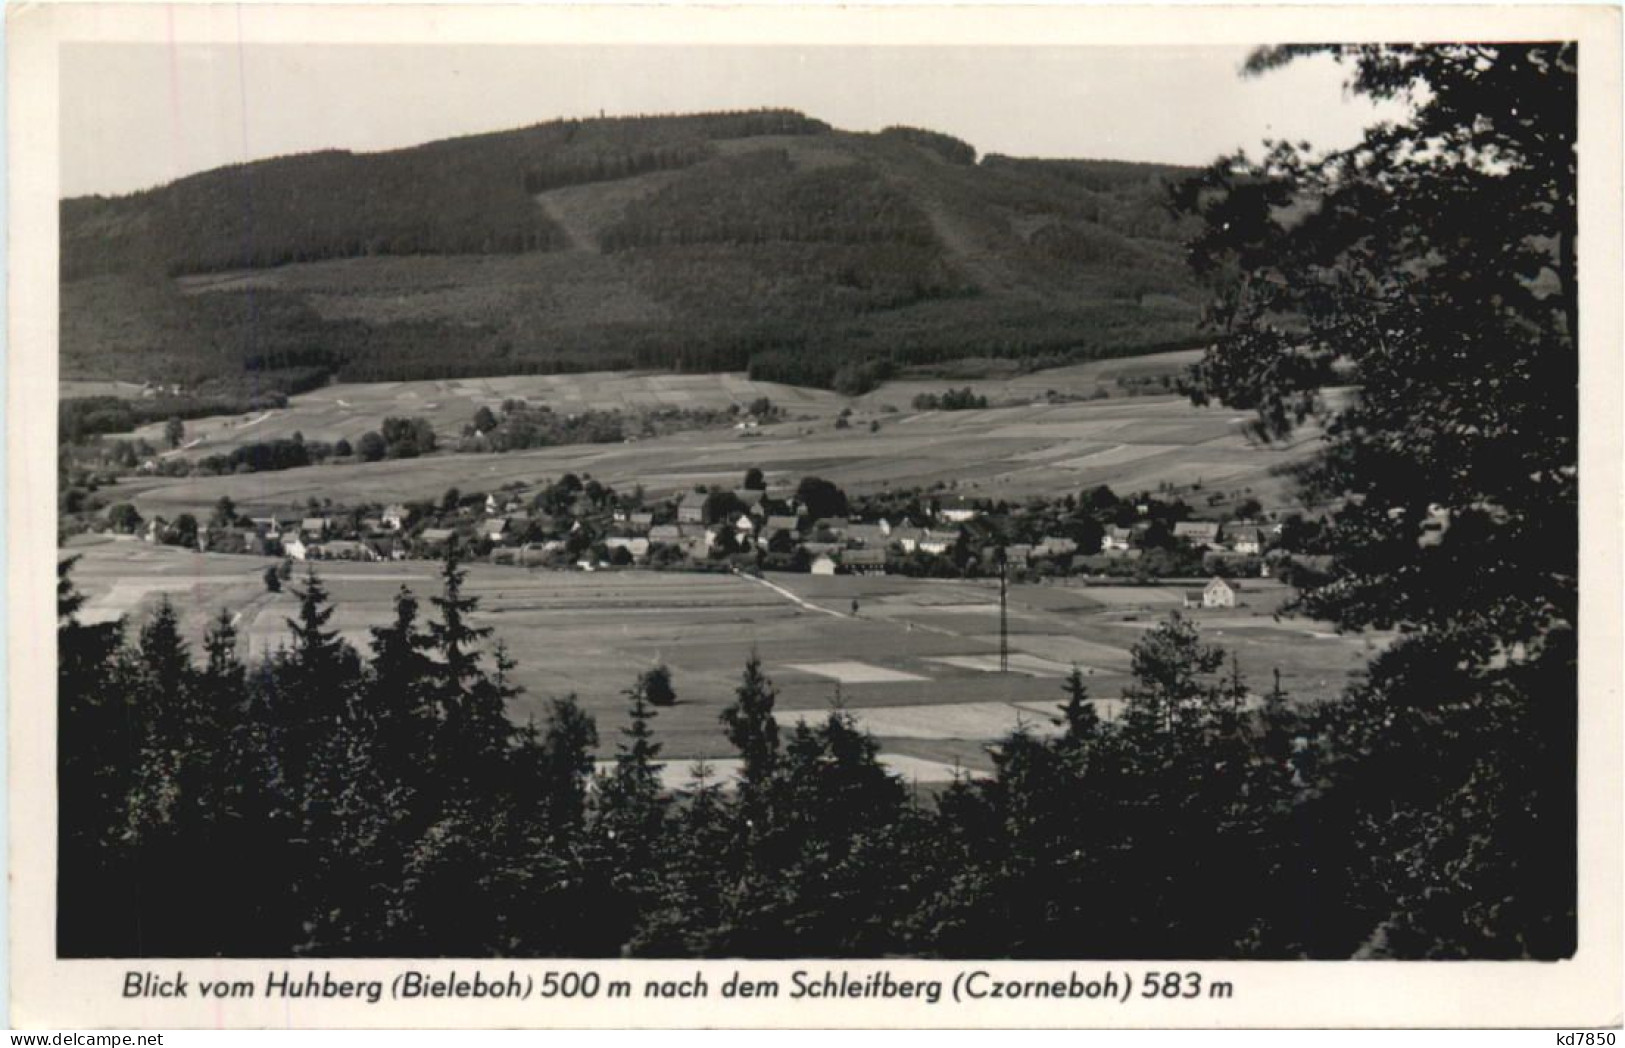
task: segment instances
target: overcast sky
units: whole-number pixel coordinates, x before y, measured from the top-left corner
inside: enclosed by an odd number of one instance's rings
[[[1264,137],[1306,139],[1321,147],[1347,145],[1377,112],[1341,90],[1345,72],[1328,59],[1300,63],[1258,78],[1240,77],[1246,47],[933,47],[287,46],[189,46],[82,44],[63,48],[61,72],[61,188],[64,196],[132,191],[220,165],[325,148],[375,150],[571,117],[771,107],[793,107],[848,131],[873,131],[894,123],[925,127],[965,139],[981,153],[1199,163],[1244,146],[1255,153]]]

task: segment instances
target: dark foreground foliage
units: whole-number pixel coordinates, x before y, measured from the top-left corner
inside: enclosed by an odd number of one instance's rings
[[[1322,157],[1281,142],[1261,162],[1227,159],[1185,187],[1182,202],[1205,222],[1191,257],[1213,288],[1213,347],[1191,376],[1196,397],[1257,410],[1261,434],[1278,438],[1314,414],[1326,425],[1327,445],[1301,477],[1308,498],[1332,508],[1322,539],[1335,556],[1324,577],[1302,580],[1301,608],[1347,628],[1398,628],[1403,638],[1380,656],[1348,701],[1350,732],[1334,758],[1352,775],[1348,817],[1374,862],[1354,872],[1361,893],[1387,892],[1394,903],[1365,948],[1375,955],[1503,956],[1565,954],[1574,949],[1578,568],[1578,321],[1576,177],[1577,51],[1573,44],[1293,47],[1260,52],[1249,65],[1260,73],[1306,52],[1329,51],[1352,68],[1351,90],[1413,105],[1408,122],[1374,128],[1355,147]],[[1358,393],[1336,400],[1320,395],[1326,385],[1354,386]]]
[[[60,577],[59,951],[62,956],[685,956],[1350,957],[1413,906],[1384,889],[1387,863],[1434,860],[1369,851],[1360,796],[1369,767],[1359,705],[1297,711],[1276,687],[1259,702],[1223,654],[1175,616],[1138,644],[1124,716],[1102,723],[1077,672],[1057,695],[1054,734],[1019,731],[995,745],[992,778],[960,781],[926,804],[878,762],[878,745],[837,708],[819,725],[779,726],[773,686],[753,657],[720,720],[744,767],[727,787],[711,774],[677,795],[661,787],[657,707],[675,700],[669,675],[647,671],[632,683],[612,766],[593,775],[598,729],[571,697],[552,700],[544,724],[510,722],[513,660],[481,625],[454,558],[427,613],[403,587],[391,623],[374,629],[366,657],[339,639],[319,576],[294,584],[299,607],[277,652],[245,665],[228,611],[218,616],[199,654],[189,649],[166,602],[129,638],[123,625],[81,625],[66,563]],[[1534,880],[1493,910],[1443,884],[1427,906],[1481,932],[1455,943],[1464,954],[1555,956],[1553,939],[1538,932],[1563,920],[1561,885]],[[1474,811],[1394,810],[1394,820],[1427,820],[1440,845],[1482,841]],[[1455,854],[1456,877],[1502,859],[1493,848]]]

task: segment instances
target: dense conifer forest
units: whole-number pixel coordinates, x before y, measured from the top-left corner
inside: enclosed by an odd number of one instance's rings
[[[850,371],[972,357],[1080,360],[1193,345],[1199,297],[1178,245],[1195,227],[1169,209],[1168,188],[1186,169],[1078,161],[1058,166],[997,158],[978,164],[974,147],[943,134],[908,127],[855,135],[788,110],[562,121],[379,153],[322,152],[220,168],[127,196],[74,198],[61,202],[62,358],[67,377],[173,382],[205,394],[247,397],[308,387],[309,377],[383,381],[613,369],[746,370],[827,387]]]

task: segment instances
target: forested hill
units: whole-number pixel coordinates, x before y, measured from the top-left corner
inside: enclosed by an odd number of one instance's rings
[[[980,158],[969,144],[919,128],[848,134],[794,111],[561,121],[375,154],[328,151],[221,168],[128,196],[66,199],[61,205],[63,377],[179,382],[199,392],[294,391],[336,376],[355,382],[606,368],[749,369],[759,377],[824,386],[860,384],[889,367],[981,356],[1021,357],[1043,362],[1132,353],[1191,342],[1198,296],[1182,264],[1184,229],[1166,210],[1167,187],[1183,169],[1108,161]]]

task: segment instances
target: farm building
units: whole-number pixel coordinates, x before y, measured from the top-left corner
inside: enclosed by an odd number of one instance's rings
[[[647,537],[653,542],[674,544],[682,540],[683,534],[679,526],[672,524],[652,526]]]
[[[967,500],[961,499],[942,506],[937,515],[940,520],[952,523],[963,523],[975,519],[979,514],[979,510]]]
[[[629,531],[645,533],[651,530],[653,514],[649,512],[635,512],[627,515],[626,522]]]
[[[886,574],[886,551],[882,549],[856,549],[847,551],[842,555],[841,566],[845,573],[860,575],[875,575]]]

